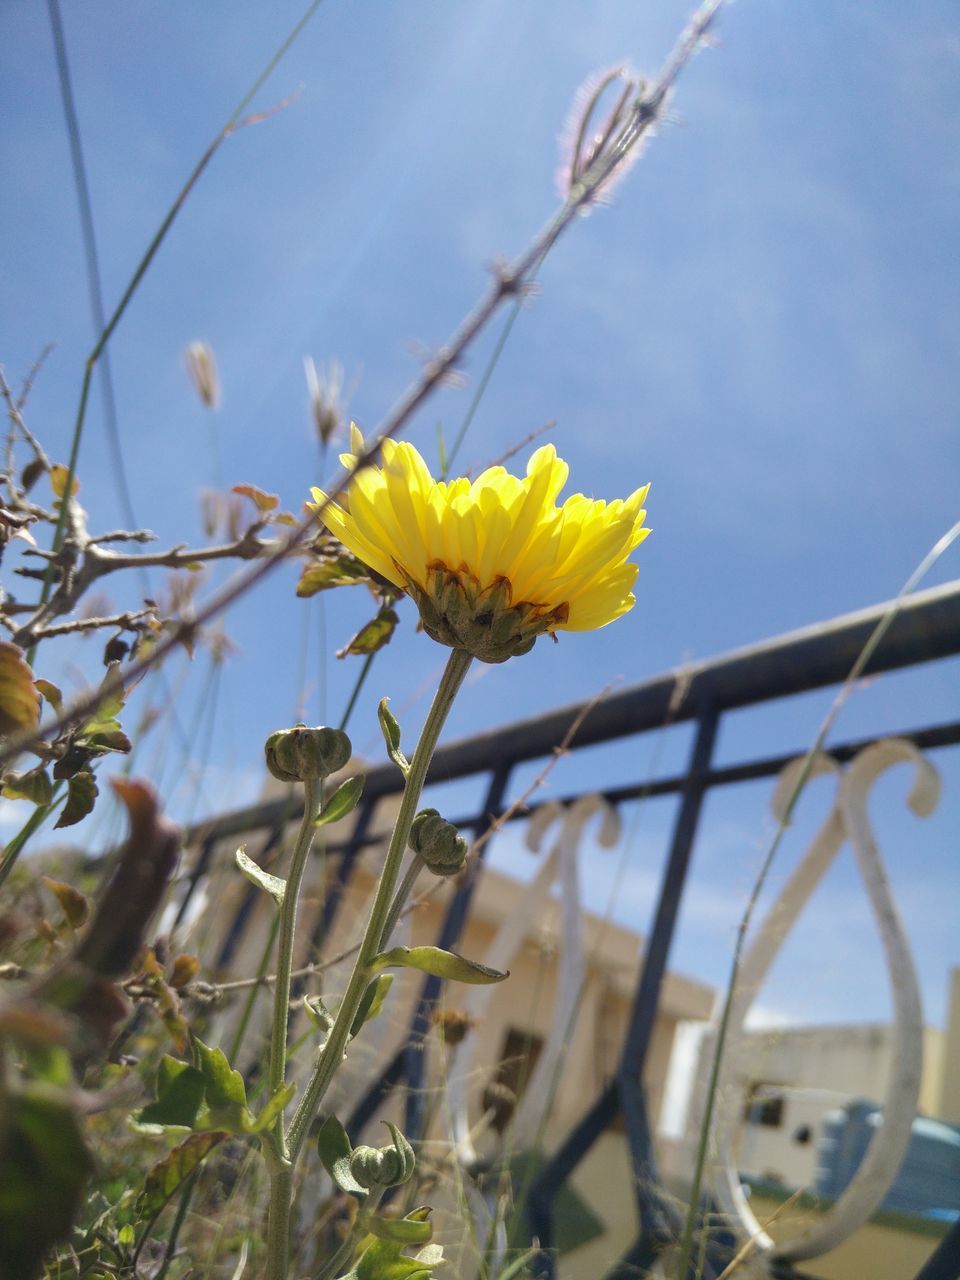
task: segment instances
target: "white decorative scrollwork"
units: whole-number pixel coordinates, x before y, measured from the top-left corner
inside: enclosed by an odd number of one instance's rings
[[[510,1144],[518,1151],[535,1142],[552,1094],[552,1085],[572,1030],[586,972],[582,932],[582,913],[577,866],[578,851],[585,825],[598,812],[603,814],[597,841],[604,847],[613,847],[619,835],[619,815],[597,794],[582,797],[566,808],[555,801],[537,810],[528,825],[527,844],[535,852],[540,850],[547,831],[559,821],[560,835],[532,881],[520,892],[513,911],[503,921],[482,962],[493,968],[507,969],[530,934],[532,924],[541,916],[554,883],[560,886],[559,970],[551,1026],[542,1050],[510,1125]],[[478,1162],[470,1127],[468,1102],[471,1086],[475,1088],[474,1061],[481,1048],[481,1037],[469,1037],[447,1087],[459,1159],[467,1167]],[[496,988],[470,987],[464,1002],[466,1014],[480,1023]]]
[[[868,792],[881,774],[897,762],[913,762],[917,775],[907,803],[917,816],[927,817],[937,805],[940,788],[937,772],[910,741],[886,738],[863,749],[843,772],[831,758],[821,755],[814,762],[813,775],[832,772],[839,776],[836,803],[765,919],[742,962],[728,1026],[728,1038],[718,1089],[721,1100],[743,1099],[747,1076],[737,1045],[750,1004],[793,924],[845,841],[849,840],[879,929],[892,988],[894,1012],[894,1040],[890,1076],[883,1108],[883,1123],[877,1128],[854,1178],[827,1213],[797,1237],[777,1243],[761,1228],[742,1190],[733,1153],[732,1137],[737,1109],[727,1105],[718,1116],[716,1140],[719,1167],[715,1194],[724,1212],[736,1219],[760,1253],[791,1261],[814,1258],[836,1247],[871,1216],[892,1184],[909,1142],[920,1085],[923,1025],[919,990],[911,955],[867,813]],[[775,818],[783,822],[803,766],[800,760],[791,762],[782,773],[771,802]]]

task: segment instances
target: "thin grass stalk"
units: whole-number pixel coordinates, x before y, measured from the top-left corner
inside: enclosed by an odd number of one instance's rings
[[[353,472],[328,489],[326,499],[268,553],[224,585],[192,619],[174,626],[147,655],[129,666],[125,678],[131,682],[166,657],[171,650],[245,594],[302,543],[327,505],[338,500],[358,471],[377,462],[383,441],[394,438],[456,367],[476,338],[505,301],[523,294],[547,253],[580,213],[592,201],[626,155],[656,121],[667,94],[698,47],[723,4],[723,0],[712,0],[700,8],[686,29],[649,95],[633,106],[629,124],[609,155],[601,156],[515,262],[498,270],[485,294],[463,320],[450,339],[394,404],[375,430],[371,446],[357,458]],[[100,690],[83,695],[59,715],[41,726],[12,735],[0,749],[0,767],[46,735],[89,715],[120,687],[120,680],[106,682]]]

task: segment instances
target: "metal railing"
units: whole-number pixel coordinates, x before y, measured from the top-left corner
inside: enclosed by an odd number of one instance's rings
[[[735,710],[842,683],[876,627],[893,605],[883,604],[668,672],[591,705],[576,704],[440,747],[429,772],[427,784],[477,776],[488,778],[480,808],[450,820],[479,838],[501,815],[513,771],[522,763],[548,757],[581,718],[571,750],[636,735],[672,724],[694,722],[695,732],[686,770],[674,776],[612,787],[599,793],[614,806],[645,796],[677,795],[679,804],[616,1075],[554,1151],[533,1184],[528,1201],[531,1234],[541,1245],[536,1274],[553,1277],[553,1202],[559,1190],[614,1118],[622,1114],[636,1192],[637,1230],[635,1242],[605,1280],[625,1280],[643,1272],[677,1231],[676,1211],[659,1191],[658,1171],[642,1080],[704,796],[712,788],[777,775],[794,754],[757,757],[722,766],[714,763],[714,749],[724,714]],[[960,654],[960,580],[904,598],[863,676],[889,672]],[[357,1106],[347,1128],[360,1129],[392,1090],[406,1086],[406,1131],[414,1138],[422,1132],[425,1116],[423,1044],[440,991],[440,980],[429,976],[423,983],[407,1040]],[[351,838],[326,850],[340,859],[314,934],[318,947],[328,935],[360,851],[383,838],[370,830],[377,802],[400,791],[403,780],[393,765],[370,769]],[[180,912],[209,869],[214,847],[227,837],[259,830],[267,833],[267,847],[279,840],[287,823],[300,815],[287,801],[275,800],[245,808],[193,827],[187,838],[200,846]],[[484,845],[449,905],[436,944],[454,948],[463,930],[483,863]],[[960,1226],[949,1231],[915,1280],[955,1280],[960,1272]],[[960,743],[960,720],[953,719],[896,733],[925,751]],[[240,941],[256,892],[252,887],[223,943],[218,962],[226,965]],[[718,1247],[708,1249],[704,1280],[720,1273],[731,1242],[714,1239]],[[832,744],[826,749],[837,762],[850,761],[873,738]],[[774,1260],[772,1274],[799,1280],[800,1273]],[[525,819],[541,805],[534,800],[507,820]]]

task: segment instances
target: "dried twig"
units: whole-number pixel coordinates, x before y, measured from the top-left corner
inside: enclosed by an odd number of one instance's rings
[[[258,583],[305,540],[325,506],[341,497],[356,472],[377,462],[383,441],[397,435],[434,391],[449,377],[480,332],[505,301],[524,293],[543,258],[580,213],[589,206],[628,153],[660,118],[667,95],[695,51],[700,47],[724,0],[710,0],[701,6],[682,35],[659,78],[632,103],[625,126],[609,148],[590,165],[554,215],[514,263],[497,268],[487,292],[437,354],[426,365],[381,422],[370,447],[357,458],[354,471],[334,485],[317,511],[306,517],[246,572],[241,572],[211,597],[195,618],[180,624],[126,670],[126,679],[135,680],[160,661],[201,626],[222,612]],[[36,728],[13,735],[0,747],[0,767],[42,738],[92,714],[100,702],[118,692],[124,677],[119,674],[96,690],[82,695],[55,717]],[[152,255],[148,255],[126,292],[112,320],[94,351],[99,357]],[[183,199],[210,158],[211,151],[201,162],[184,191]]]

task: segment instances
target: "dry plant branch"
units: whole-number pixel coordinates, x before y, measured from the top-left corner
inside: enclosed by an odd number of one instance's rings
[[[442,348],[427,364],[379,424],[373,444],[357,458],[354,473],[378,461],[382,442],[397,435],[440,384],[456,371],[459,362],[483,328],[506,300],[524,293],[544,256],[581,212],[591,204],[631,150],[659,118],[668,95],[681,72],[703,41],[724,0],[710,0],[699,8],[679,40],[658,80],[643,89],[631,108],[625,125],[607,152],[598,156],[571,190],[563,204],[514,263],[496,269],[489,289]],[[132,682],[164,658],[195,629],[216,617],[270,573],[278,563],[303,543],[321,511],[343,494],[351,478],[346,476],[329,489],[327,498],[317,511],[306,517],[247,571],[239,573],[208,601],[189,622],[179,623],[145,655],[129,666],[125,677]],[[85,694],[41,726],[12,736],[0,749],[0,765],[5,764],[45,736],[91,715],[102,700],[118,691],[123,679],[119,674],[97,691]],[[153,244],[90,359],[99,356],[156,249]],[[183,194],[184,198],[226,133],[206,152]],[[173,208],[155,242],[156,246],[182,203],[182,198]],[[90,371],[89,361],[82,404],[86,401]]]

